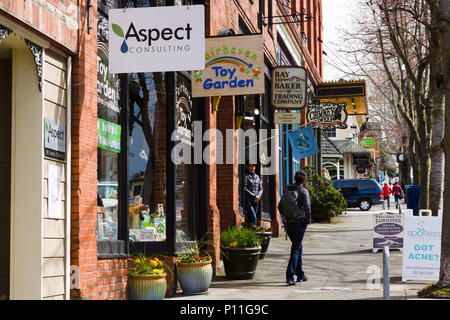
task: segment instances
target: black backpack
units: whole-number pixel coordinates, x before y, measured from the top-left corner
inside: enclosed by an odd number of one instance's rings
[[[305,217],[305,212],[299,206],[299,195],[300,191],[297,189],[289,189],[284,192],[282,197],[278,205],[279,213],[284,217],[286,221],[290,221]]]

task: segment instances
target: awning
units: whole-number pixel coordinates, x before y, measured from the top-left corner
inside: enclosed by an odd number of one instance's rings
[[[350,139],[340,139],[336,140],[328,140],[343,154],[370,154],[370,152],[357,144],[352,140]]]

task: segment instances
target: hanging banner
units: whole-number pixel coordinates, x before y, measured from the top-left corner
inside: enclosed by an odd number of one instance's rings
[[[300,159],[308,157],[313,155],[319,152],[314,132],[312,127],[308,126],[308,127],[300,129],[287,133],[288,138],[292,149],[294,159]]]
[[[312,104],[308,106],[307,115],[307,120],[308,124],[315,128],[329,129],[331,128],[344,129],[348,127],[346,123],[348,115],[346,107],[346,103],[322,102],[318,104]]]
[[[420,210],[418,216],[413,216],[413,210],[409,209],[405,210],[404,225],[403,267],[402,268],[402,281],[413,280],[424,280],[435,281],[439,280],[440,266],[440,261],[442,234],[442,210],[438,210],[438,216],[432,216],[430,210]]]
[[[205,39],[204,16],[204,5],[192,5],[190,6],[168,6],[137,8],[109,9],[109,61],[110,73],[153,72],[199,70],[204,68]]]
[[[265,89],[264,84],[264,62],[263,39],[262,35],[241,35],[237,36],[209,38],[205,40],[204,68],[192,72],[192,97],[204,97],[257,94],[263,94]]]
[[[307,72],[305,68],[301,67],[294,67],[275,67],[272,71],[272,104],[274,109],[299,109],[306,106]]]
[[[382,213],[373,215],[373,252],[377,252],[378,250],[382,250],[386,245],[391,249],[399,249],[403,248],[403,214],[399,214],[387,212]]]

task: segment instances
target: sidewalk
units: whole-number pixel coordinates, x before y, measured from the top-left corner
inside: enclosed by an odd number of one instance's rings
[[[303,263],[305,272],[309,279],[294,286],[287,286],[285,282],[285,270],[289,259],[290,241],[283,236],[271,239],[268,251],[264,259],[259,261],[255,276],[252,280],[227,280],[222,269],[218,271],[212,282],[208,294],[193,296],[182,295],[181,290],[169,300],[181,299],[186,300],[364,300],[383,299],[383,254],[381,250],[376,253],[372,253],[372,214],[378,211],[362,212],[358,210],[353,210],[344,215],[339,217],[331,224],[320,224],[316,223],[309,226],[303,242]],[[431,282],[425,281],[409,281],[405,283],[401,283],[402,265],[402,253],[398,250],[391,250],[390,255],[390,298],[394,300],[399,299],[404,300],[419,299],[416,292]],[[369,288],[368,281],[369,277],[378,279],[379,289]],[[369,284],[375,285],[373,280]]]

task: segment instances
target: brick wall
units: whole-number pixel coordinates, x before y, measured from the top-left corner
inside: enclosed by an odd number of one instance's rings
[[[78,54],[73,58],[72,89],[72,147],[71,224],[71,265],[79,266],[79,288],[71,290],[71,299],[126,299],[127,267],[127,259],[97,259],[96,227],[97,215],[97,50],[96,9],[96,1],[90,1],[94,7],[91,12],[92,25],[93,29],[88,34],[85,26],[79,30],[78,39],[79,37]],[[82,6],[81,10],[82,18],[86,18],[86,10]]]

